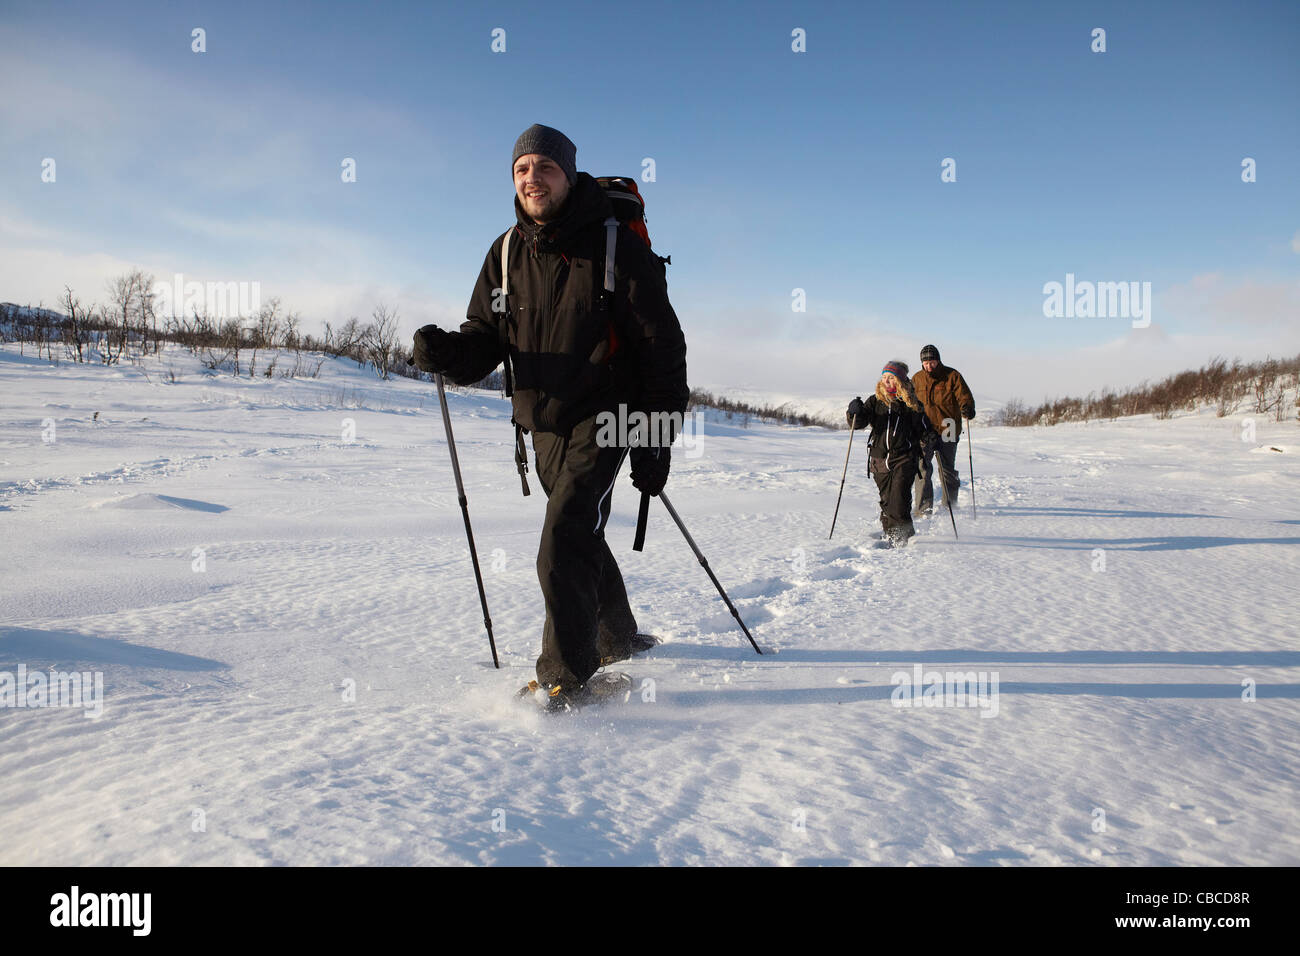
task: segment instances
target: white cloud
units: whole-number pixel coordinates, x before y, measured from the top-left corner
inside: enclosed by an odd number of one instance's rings
[[[1176,316],[1180,327],[1222,330],[1272,329],[1284,334],[1300,326],[1300,280],[1257,279],[1249,276],[1226,277],[1219,273],[1210,273],[1157,291],[1154,297],[1157,314],[1170,321]]]
[[[296,268],[273,265],[242,272],[211,261],[161,254],[132,261],[100,251],[80,253],[63,252],[59,246],[75,245],[63,240],[40,246],[12,239],[21,239],[21,233],[0,236],[0,300],[52,307],[68,285],[86,306],[105,300],[105,286],[111,278],[136,267],[154,275],[157,282],[169,282],[178,270],[186,281],[258,281],[263,303],[272,296],[280,297],[285,309],[302,315],[304,332],[319,333],[327,320],[336,325],[354,315],[366,322],[378,301],[398,308],[402,328],[409,333],[430,321],[454,329],[463,319],[465,302],[446,302],[425,285],[381,277],[377,271],[366,278],[332,278],[303,274]],[[356,269],[355,275],[365,275],[366,269]]]
[[[54,249],[19,246],[0,246],[0,298],[22,305],[43,303],[47,307],[54,307],[65,286],[70,286],[86,306],[105,299],[105,285],[109,278],[141,265],[103,253],[65,253]]]
[[[24,241],[29,242],[54,240],[57,236],[57,231],[16,215],[0,211],[0,239],[11,241]]]

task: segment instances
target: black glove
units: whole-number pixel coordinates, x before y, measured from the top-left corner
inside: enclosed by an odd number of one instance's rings
[[[973,405],[968,405],[961,408],[961,413],[964,418],[968,420],[975,418],[975,409]]]
[[[414,334],[413,359],[415,365],[425,372],[446,372],[453,362],[456,354],[453,337],[435,325],[430,324],[423,327]]]
[[[859,420],[864,419],[865,407],[861,397],[856,397],[849,404],[846,415],[846,419],[851,425],[855,417]]]
[[[931,431],[922,435],[920,443],[921,452],[925,459],[929,459],[937,450],[940,439],[940,437],[936,432]]]
[[[669,447],[634,447],[630,450],[632,482],[637,489],[652,496],[658,496],[665,486],[669,474],[671,451]]]

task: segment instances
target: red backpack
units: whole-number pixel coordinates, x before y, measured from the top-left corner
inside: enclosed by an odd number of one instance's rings
[[[644,214],[645,202],[637,187],[635,179],[627,177],[598,177],[597,182],[605,191],[612,204],[617,221],[625,224],[645,242],[648,248],[652,246],[646,227]],[[661,264],[671,264],[671,256],[659,257]]]
[[[613,220],[606,220],[607,236],[604,287],[607,294],[612,296],[615,288],[614,276],[617,224],[623,223],[644,241],[647,247],[653,250],[646,226],[644,212],[645,204],[634,179],[627,177],[598,177],[596,181],[602,188],[611,202],[615,214]],[[620,343],[612,322],[610,326],[610,359],[617,352]],[[671,257],[658,257],[662,269],[671,262]]]

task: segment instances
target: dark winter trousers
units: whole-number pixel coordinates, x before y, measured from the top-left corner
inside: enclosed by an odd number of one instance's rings
[[[597,671],[602,655],[618,644],[628,642],[637,630],[620,572],[602,533],[610,512],[612,492],[626,449],[617,447],[601,448],[596,443],[597,430],[594,417],[577,425],[569,436],[533,432],[536,472],[548,500],[536,566],[546,608],[542,653],[535,666],[539,683],[577,687]]]
[[[957,442],[939,441],[937,450],[940,466],[941,478],[947,490],[949,502],[955,509],[960,484],[960,480],[956,465]],[[928,455],[923,454],[914,485],[915,508],[918,512],[933,509],[935,500],[935,492],[931,480],[934,469],[934,454]]]
[[[892,538],[906,540],[915,533],[910,511],[912,487],[917,468],[916,458],[909,456],[887,460],[881,457],[869,457],[869,469],[878,487],[880,498],[880,519],[885,535]]]

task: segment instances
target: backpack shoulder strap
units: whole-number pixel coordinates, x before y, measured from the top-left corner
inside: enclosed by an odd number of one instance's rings
[[[615,290],[615,257],[617,241],[617,233],[619,222],[616,217],[612,216],[606,219],[604,224],[606,228],[606,246],[604,284],[604,289],[612,295]]]
[[[521,482],[522,493],[525,497],[531,495],[526,476],[528,471],[527,454],[523,438],[523,429],[512,417],[512,422],[515,426],[515,463]],[[502,276],[501,293],[507,300],[507,313],[508,311],[509,279],[509,250],[515,229],[513,225],[502,237],[501,261]],[[503,361],[505,392],[507,396],[513,395],[513,380],[510,357],[507,351]]]
[[[514,231],[513,225],[502,237],[501,261],[502,271],[502,283],[501,287],[503,296],[508,296],[509,292],[508,266],[509,258],[509,250]]]

